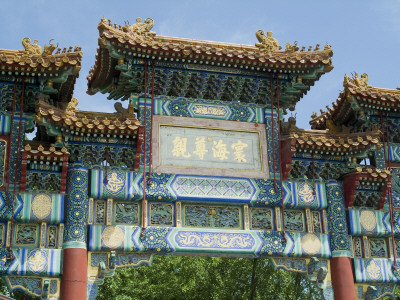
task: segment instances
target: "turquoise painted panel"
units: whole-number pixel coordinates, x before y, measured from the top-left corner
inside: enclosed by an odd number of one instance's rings
[[[325,184],[318,181],[308,181],[300,180],[298,181],[288,180],[287,183],[290,190],[290,197],[285,198],[285,206],[289,208],[309,208],[317,210],[326,209],[328,206],[326,194]]]
[[[5,273],[9,275],[24,275],[47,276],[60,276],[61,272],[61,265],[62,249],[28,249],[24,248],[16,249],[14,248],[12,251],[15,258]]]
[[[11,116],[7,115],[0,115],[0,134],[2,135],[6,135],[10,134],[11,118]]]
[[[362,235],[379,236],[387,236],[391,233],[390,226],[390,218],[388,212],[386,211],[366,209],[360,209],[354,208],[348,210],[349,216],[350,234],[356,236]]]
[[[150,181],[146,188],[146,199],[167,202],[184,200],[197,201],[211,201],[241,203],[261,207],[271,207],[281,204],[280,187],[280,182],[276,181],[275,186],[273,180],[210,176],[187,175],[158,173],[152,173]],[[108,183],[105,185],[105,171],[101,169],[94,169],[90,170],[91,178],[91,185],[90,196],[96,199],[103,199],[112,198],[118,200],[140,200],[143,196],[143,173],[138,173],[113,170],[108,171]],[[305,181],[284,181],[282,188],[285,208],[310,208],[316,210],[324,209],[328,207],[325,185],[319,182]],[[315,194],[311,193],[315,189]]]
[[[331,257],[331,253],[328,234],[313,233],[295,232],[286,232],[287,240],[285,251],[283,252],[283,256],[308,257],[318,257],[327,258]]]
[[[179,98],[165,97],[161,96],[156,98],[154,101],[154,115],[180,116],[185,117],[204,118],[239,121],[245,122],[264,123],[264,108],[260,106],[247,104],[230,102],[197,99],[192,102],[185,98]]]
[[[27,222],[45,222],[49,224],[56,224],[64,222],[64,194],[37,193],[22,193],[21,197],[24,203],[21,212],[20,217],[22,221]]]
[[[360,283],[398,283],[400,279],[396,278],[396,277],[392,271],[393,262],[391,259],[381,258],[366,259],[358,258],[354,260],[355,282]]]
[[[389,149],[389,158],[391,162],[400,162],[400,145],[398,144],[390,144]]]
[[[118,169],[109,168],[107,171],[107,179],[105,169],[90,169],[90,181],[91,183],[90,196],[96,199],[103,199],[112,198],[118,200],[124,200],[141,199],[143,196],[143,188],[142,186],[143,174],[139,173],[129,172]]]
[[[127,252],[136,251],[142,251],[145,249],[140,245],[139,239],[141,232],[141,227],[135,226],[130,226],[118,225],[114,226],[100,225],[90,225],[89,228],[89,239],[88,248],[90,251],[111,250],[123,251]]]
[[[0,218],[4,220],[11,220],[12,218],[12,210],[14,213],[13,215],[14,219],[20,219],[21,210],[23,209],[24,203],[22,199],[20,194],[16,194],[14,198],[12,192],[10,192],[8,197],[9,203],[10,204],[8,204],[6,192],[0,192]],[[14,203],[12,206],[10,200],[14,199]]]
[[[281,233],[257,230],[232,230],[204,228],[151,227],[143,228],[135,226],[116,226],[94,225],[89,228],[89,251],[105,251],[114,250],[126,252],[144,252],[185,254],[183,253],[201,254],[238,256],[245,255],[246,257],[277,256],[318,257],[327,258],[331,256],[328,235],[324,234],[286,232],[286,242]]]
[[[280,193],[280,183],[276,181],[276,190],[275,192],[273,180],[208,176],[184,175],[160,173],[152,173],[150,183],[146,188],[146,199],[167,202],[184,200],[199,201],[212,201],[240,203],[249,204],[253,206],[271,207],[280,204],[281,200]],[[108,178],[111,178],[113,172],[117,173],[116,178],[117,183],[114,195],[107,191],[104,182],[105,174],[104,170],[98,169],[91,169],[91,185],[90,196],[96,199],[103,199],[112,198],[118,200],[140,200],[143,196],[143,174],[139,173],[119,171],[110,171]],[[284,198],[286,203],[291,194],[288,183],[284,182],[283,187]],[[108,185],[113,184],[109,181]]]

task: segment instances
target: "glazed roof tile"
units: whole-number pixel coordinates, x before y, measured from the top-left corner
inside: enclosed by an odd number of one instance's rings
[[[135,32],[132,26],[118,26],[103,18],[99,24],[99,46],[95,63],[88,76],[89,93],[96,93],[92,89],[100,73],[110,71],[110,60],[104,57],[103,49],[107,49],[111,43],[122,53],[130,55],[134,53],[138,57],[156,59],[165,59],[186,61],[190,60],[194,63],[206,62],[212,65],[237,67],[242,66],[251,70],[277,70],[281,73],[301,73],[313,66],[324,66],[324,72],[328,72],[333,68],[331,59],[333,52],[329,44],[320,50],[318,44],[313,51],[311,46],[306,52],[304,48],[299,51],[297,45],[286,44],[286,50],[280,50],[280,46],[267,50],[262,43],[254,46],[189,39],[164,36],[159,36],[152,32],[142,33]]]
[[[128,113],[124,115],[116,113],[106,113],[98,112],[78,111],[74,106],[63,110],[48,104],[43,101],[39,101],[37,107],[37,113],[36,118],[40,124],[42,121],[42,117],[62,128],[67,129],[72,132],[76,132],[88,134],[107,134],[131,136],[136,134],[140,124],[133,113]]]
[[[29,153],[30,154],[36,156],[40,156],[44,155],[45,156],[53,154],[55,156],[62,156],[66,154],[68,155],[69,154],[68,150],[64,147],[60,148],[62,149],[57,150],[57,148],[53,146],[46,146],[46,147],[40,144],[36,146],[36,143],[35,143],[30,142],[26,143],[24,147],[24,151]]]
[[[346,74],[345,76],[343,85],[344,89],[340,94],[336,102],[332,103],[332,107],[327,107],[326,111],[321,110],[321,114],[318,116],[315,112],[312,116],[310,123],[313,129],[324,129],[330,127],[326,120],[334,120],[339,117],[343,120],[351,111],[351,102],[355,99],[360,106],[369,107],[378,110],[384,111],[390,109],[395,110],[400,109],[400,90],[396,89],[388,89],[373,87],[367,83],[368,79],[368,75],[364,73],[360,79],[357,74],[352,78],[349,78]]]
[[[328,130],[296,130],[298,131],[291,132],[285,137],[283,137],[283,140],[296,140],[296,151],[301,151],[314,152],[324,154],[347,154],[363,152],[372,148],[379,150],[382,146],[379,139],[380,135],[380,131],[362,133],[346,134],[333,134]]]
[[[10,50],[0,49],[0,71],[10,73],[8,72],[24,75],[43,73],[49,74],[55,74],[60,73],[62,67],[75,67],[77,75],[81,66],[81,59],[84,54],[80,51],[80,47],[76,47],[73,51],[71,50],[67,52],[52,54],[49,55],[44,53],[39,54],[26,52],[23,50]]]

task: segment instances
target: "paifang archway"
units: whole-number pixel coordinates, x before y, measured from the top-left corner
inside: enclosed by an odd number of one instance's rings
[[[270,32],[257,31],[258,44],[248,46],[164,37],[152,33],[153,19],[138,20],[136,24],[120,27],[103,18],[99,25],[99,45],[95,64],[88,77],[88,94],[105,93],[110,99],[126,101],[128,108],[116,101],[114,114],[77,110],[78,100],[72,97],[73,86],[80,69],[82,53],[80,47],[54,52],[56,47],[50,43],[42,49],[27,38],[23,39],[24,51],[0,50],[1,84],[0,148],[4,163],[1,170],[0,225],[0,272],[11,290],[19,290],[48,299],[94,299],[98,286],[119,267],[133,267],[150,263],[155,254],[248,257],[270,257],[276,267],[303,273],[320,286],[325,299],[375,299],[392,294],[399,277],[395,266],[399,229],[397,196],[399,192],[398,165],[397,103],[400,91],[375,88],[368,84],[368,75],[345,77],[344,88],[333,107],[312,116],[312,130],[299,129],[293,116],[284,123],[284,116],[321,76],[332,69],[330,44],[305,51],[288,43],[283,50]],[[23,136],[37,127],[36,141],[24,141]]]

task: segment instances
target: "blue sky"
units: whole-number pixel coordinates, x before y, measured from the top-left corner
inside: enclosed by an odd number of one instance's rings
[[[94,62],[98,36],[97,26],[103,16],[122,26],[127,19],[132,25],[137,17],[152,17],[155,22],[153,30],[161,35],[253,45],[256,41],[255,32],[259,29],[274,31],[274,37],[283,45],[297,41],[300,46],[331,44],[334,52],[333,61],[334,69],[319,80],[296,106],[298,126],[302,128],[309,128],[310,115],[334,101],[342,88],[344,74],[355,72],[369,74],[369,83],[374,86],[394,89],[400,85],[400,0],[376,1],[310,1],[268,1],[203,0],[191,1],[136,1],[86,1],[82,0],[58,1],[37,0],[33,1],[3,0],[1,4],[0,33],[0,49],[22,49],[21,38],[26,37],[39,40],[41,47],[53,38],[62,47],[81,45],[84,54],[81,73],[75,88],[75,95],[80,101],[79,108],[83,110],[114,111],[113,102],[109,101],[101,93],[91,97],[86,94],[87,83],[86,76]]]

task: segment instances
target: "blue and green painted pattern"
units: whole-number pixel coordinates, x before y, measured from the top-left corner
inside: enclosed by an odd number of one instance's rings
[[[400,162],[400,144],[390,144],[389,147],[389,156],[390,162]]]
[[[96,199],[103,199],[112,198],[118,200],[128,200],[141,199],[143,196],[143,189],[142,185],[143,177],[143,173],[137,173],[111,168],[107,170],[107,183],[106,180],[106,176],[105,169],[98,168],[90,170],[90,181],[91,183],[90,196]],[[114,176],[118,179],[113,183],[113,176]]]
[[[338,182],[331,181],[326,184],[326,188],[328,204],[328,226],[330,234],[330,242],[332,257],[337,257],[341,256],[352,257],[352,246],[350,237],[348,234],[347,222],[346,215],[346,211],[344,203],[344,199],[343,188],[342,184]]]
[[[117,226],[95,225],[91,225],[88,230],[89,232],[88,249],[91,251],[110,250],[114,250],[128,252],[144,251],[144,248],[140,242],[141,227],[137,226],[115,225]],[[110,242],[108,242],[108,238],[114,239]],[[111,232],[111,238],[109,236]]]
[[[23,200],[20,194],[16,193],[14,198],[12,192],[9,192],[8,196],[8,200],[6,192],[1,191],[3,192],[0,192],[0,219],[7,220],[11,220],[12,211],[13,213],[14,211],[13,217],[16,219],[20,218],[19,215],[20,214],[24,204],[23,205]],[[12,204],[13,200],[14,202],[12,206]]]
[[[164,96],[160,96],[154,99],[153,113],[156,115],[162,115],[183,117],[204,118],[239,121],[245,122],[264,123],[264,108],[261,106],[245,104],[241,103],[211,100],[196,99],[192,101],[189,101],[185,98],[177,98]]]
[[[300,180],[296,181],[292,180],[287,180],[289,181],[285,182],[288,186],[290,191],[290,196],[285,198],[285,207],[296,208],[310,208],[316,210],[326,209],[328,205],[327,200],[325,184],[319,181],[310,181]]]
[[[231,177],[201,176],[158,173],[152,173],[150,181],[146,188],[146,199],[167,202],[184,200],[195,201],[210,201],[243,203],[247,203],[253,206],[270,206],[281,205],[280,188],[280,182],[276,180],[276,186],[273,180],[255,179]],[[118,188],[112,190],[106,186],[111,184],[109,180],[106,184],[104,169],[93,169],[90,171],[91,177],[91,187],[90,196],[96,199],[106,199],[111,197],[117,200],[139,200],[143,198],[143,191],[142,187],[143,177],[142,173],[131,172],[109,169],[107,178],[110,179],[113,173],[117,173],[121,181]],[[324,209],[328,206],[325,186],[322,182],[303,181],[305,180],[296,181],[291,180],[283,182],[283,195],[285,207],[292,208],[299,208]]]
[[[279,144],[278,139],[279,135],[278,126],[278,117],[277,110],[265,110],[264,114],[265,124],[267,135],[267,147],[268,161],[270,174],[270,178],[273,178],[273,171],[275,171],[275,178],[280,179],[280,173]],[[272,124],[274,124],[274,130],[272,130]],[[273,133],[274,136],[272,136],[272,131]],[[282,113],[279,115],[282,116]],[[275,165],[275,170],[274,168]]]
[[[354,209],[348,209],[350,230],[350,234],[356,236],[362,235],[383,236],[387,236],[391,233],[390,226],[390,216],[388,211],[365,209],[352,208]],[[360,221],[360,216],[368,216],[368,218],[364,220]]]
[[[159,227],[151,227],[143,228],[135,226],[114,226],[92,225],[89,231],[89,250],[94,251],[105,251],[114,250],[126,252],[153,252],[162,254],[169,253],[199,253],[197,254],[205,253],[219,255],[239,256],[244,255],[248,257],[271,256],[286,256],[309,257],[313,256],[326,258],[330,257],[329,238],[326,234],[286,232],[286,243],[281,232],[277,232],[254,230],[229,230],[206,228],[199,229],[193,228]],[[114,235],[114,241],[118,238],[118,242],[113,243],[110,249],[110,244],[107,240],[111,231]]]
[[[3,135],[8,135],[10,134],[11,120],[11,116],[9,115],[3,114],[1,115],[0,116],[0,134]]]
[[[369,259],[365,258],[354,258],[354,264],[355,282],[360,283],[371,283],[369,284],[378,283],[398,283],[399,279],[395,275],[392,270],[393,262],[391,259],[381,258],[373,258]]]
[[[19,215],[20,219],[24,222],[45,222],[49,224],[56,224],[64,222],[64,194],[45,194],[50,197],[51,201],[51,211],[49,215],[42,219],[38,219],[38,218],[34,213],[31,206],[33,199],[37,196],[44,193],[23,193],[19,196],[21,196],[23,203],[23,207]]]
[[[63,248],[86,248],[87,225],[88,211],[88,182],[89,170],[78,165],[76,166],[71,166],[68,171],[67,176],[67,194],[66,205],[68,209],[65,216],[65,227]]]
[[[61,272],[61,265],[62,249],[35,249],[17,248],[13,248],[12,251],[14,258],[11,264],[8,268],[4,273],[8,275],[17,275],[40,276],[60,276]]]
[[[318,257],[327,258],[331,257],[331,253],[329,239],[329,235],[327,234],[314,233],[294,232],[286,232],[286,238],[287,242],[285,250],[282,255],[286,257],[292,256],[299,257]]]

